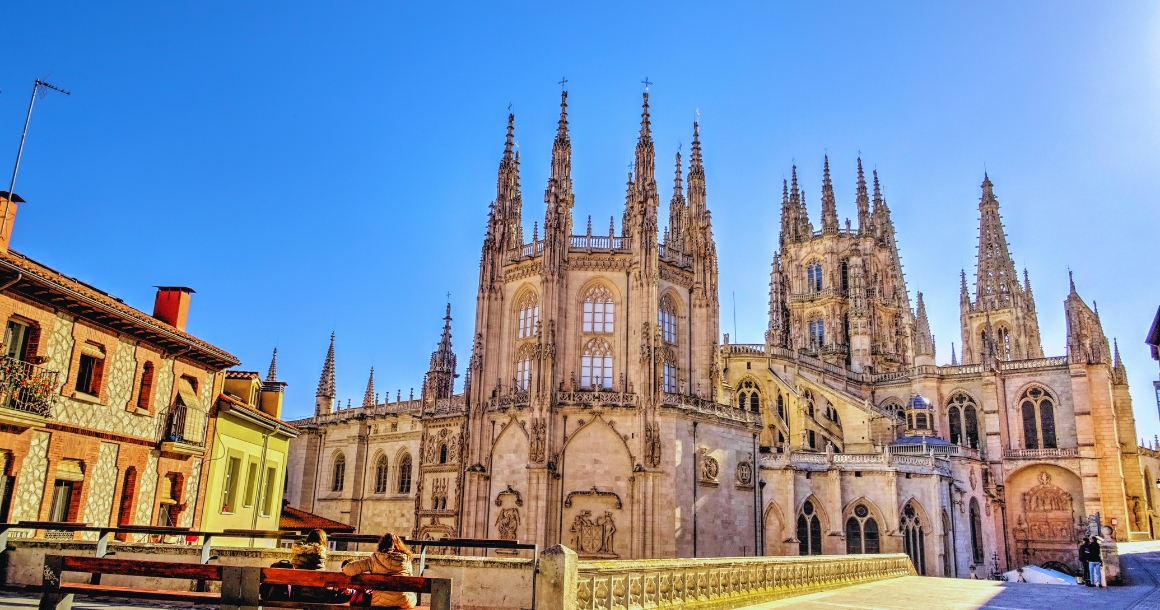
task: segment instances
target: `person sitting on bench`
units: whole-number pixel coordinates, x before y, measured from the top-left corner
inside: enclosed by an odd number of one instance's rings
[[[402,576],[412,576],[412,565],[413,555],[403,542],[402,538],[389,532],[380,537],[376,552],[365,558],[351,562],[342,568],[343,573],[350,576],[368,572],[375,574]],[[377,607],[393,607],[407,610],[413,608],[416,603],[415,593],[406,593],[374,590],[371,596],[370,605]]]
[[[309,532],[303,540],[294,544],[291,550],[290,564],[294,569],[307,570],[325,570],[327,559],[327,538],[325,532],[319,528]],[[346,603],[350,598],[349,594],[344,596],[341,592],[328,587],[315,587],[295,585],[291,588],[290,595],[291,600],[321,603]]]

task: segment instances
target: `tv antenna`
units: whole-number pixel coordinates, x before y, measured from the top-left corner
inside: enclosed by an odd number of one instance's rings
[[[26,118],[21,137],[13,172],[4,206],[3,213],[0,217],[0,241],[4,238],[4,233],[7,226],[7,218],[10,205],[15,197],[14,190],[16,179],[33,107],[39,93],[42,98],[47,94],[49,89],[71,96],[71,93],[44,81],[36,78],[34,85]]]

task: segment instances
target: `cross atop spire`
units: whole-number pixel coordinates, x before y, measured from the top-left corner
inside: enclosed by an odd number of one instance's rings
[[[645,85],[645,89],[646,93],[649,89],[649,86],[654,83],[650,81],[649,80],[647,76],[646,77],[643,81],[640,82]]]

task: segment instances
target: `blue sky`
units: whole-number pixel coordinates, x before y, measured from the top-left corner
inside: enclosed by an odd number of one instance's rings
[[[528,236],[542,209],[561,76],[568,79],[578,226],[591,214],[596,228],[622,213],[624,182],[638,128],[641,79],[650,78],[659,175],[667,177],[678,143],[689,142],[693,117],[700,111],[709,196],[721,265],[722,331],[732,333],[736,299],[736,342],[760,342],[766,322],[769,263],[776,247],[781,180],[796,162],[817,225],[822,156],[829,152],[841,218],[854,216],[855,158],[879,170],[893,214],[910,292],[923,291],[943,364],[958,341],[958,270],[975,266],[979,188],[985,166],[994,182],[1014,257],[1030,270],[1046,353],[1064,354],[1063,301],[1071,268],[1081,297],[1097,301],[1108,336],[1116,336],[1129,369],[1140,435],[1160,434],[1151,382],[1158,374],[1142,340],[1160,301],[1157,196],[1160,191],[1160,23],[1157,3],[695,3],[446,5],[256,3],[248,7],[206,2],[183,8],[170,3],[6,3],[0,10],[8,41],[0,55],[0,160],[14,157],[32,80],[41,76],[73,93],[38,100],[16,190],[24,197],[12,247],[150,311],[155,284],[194,287],[188,330],[236,354],[247,368],[264,371],[277,344],[289,418],[309,413],[330,331],[336,331],[339,395],[358,403],[373,363],[379,392],[418,387],[439,334],[446,292],[450,292],[459,362],[467,362],[484,219],[494,190],[508,104],[515,110]],[[672,182],[660,180],[665,201]]]

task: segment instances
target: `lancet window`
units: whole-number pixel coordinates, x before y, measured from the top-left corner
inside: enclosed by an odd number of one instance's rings
[[[582,328],[584,333],[613,333],[614,324],[614,306],[611,294],[608,289],[602,286],[595,286],[586,293],[582,307]]]
[[[1024,434],[1024,445],[1027,449],[1050,448],[1057,448],[1057,442],[1054,415],[1055,399],[1046,391],[1037,387],[1033,387],[1024,392],[1020,400],[1020,404]]]
[[[658,310],[658,326],[661,330],[662,338],[665,343],[673,344],[677,343],[676,318],[676,308],[670,296],[666,294],[661,300]]]
[[[846,548],[847,554],[876,554],[880,552],[880,545],[879,528],[876,520],[872,517],[868,507],[860,503],[854,507],[851,515],[847,518],[845,526]]]
[[[412,459],[410,453],[404,453],[399,460],[398,473],[398,480],[397,489],[399,494],[407,494],[411,492],[412,466]]]
[[[905,552],[909,556],[919,575],[925,575],[924,525],[912,501],[905,506],[900,521],[899,532],[903,535]]]
[[[1002,360],[1008,361],[1012,360],[1013,355],[1011,336],[1009,330],[1005,326],[1000,326],[997,330],[997,349],[999,356]]]
[[[809,321],[808,329],[809,329],[809,343],[816,348],[825,345],[825,336],[824,321],[820,319],[814,319]]]
[[[822,555],[822,545],[821,522],[814,506],[811,500],[806,500],[797,519],[797,537],[799,544],[799,555]]]
[[[529,344],[524,344],[517,352],[515,384],[517,389],[523,391],[528,389],[530,381],[530,377],[532,366],[533,346]]]
[[[982,524],[979,508],[979,504],[976,498],[971,498],[969,505],[970,533],[971,538],[973,562],[977,565],[981,565],[984,561],[984,554]]]
[[[389,476],[388,461],[385,455],[380,455],[376,461],[375,472],[375,476],[374,493],[379,494],[386,493],[388,486],[388,478]]]
[[[821,291],[823,287],[822,266],[819,262],[812,262],[807,267],[807,292],[816,292]]]
[[[346,463],[344,454],[340,453],[334,459],[332,470],[332,483],[331,487],[333,492],[340,492],[344,490]]]
[[[979,449],[978,410],[973,398],[959,391],[949,400],[948,407],[949,439],[951,443]]]
[[[517,308],[517,321],[518,327],[517,334],[517,338],[524,338],[529,337],[535,334],[539,316],[539,307],[537,295],[533,292],[529,291],[518,301]]]
[[[612,388],[612,349],[607,342],[599,338],[593,338],[584,347],[581,362],[581,378],[580,383],[583,388],[589,388],[593,387]]]
[[[841,262],[840,275],[841,289],[844,293],[849,290],[849,274],[848,272],[849,264],[847,259],[843,259]]]
[[[760,392],[755,383],[749,379],[741,383],[741,390],[738,395],[737,407],[741,409],[748,409],[756,414],[760,412],[761,401]]]
[[[786,419],[785,408],[785,401],[783,396],[779,390],[777,398],[777,413],[779,418],[784,421]]]

